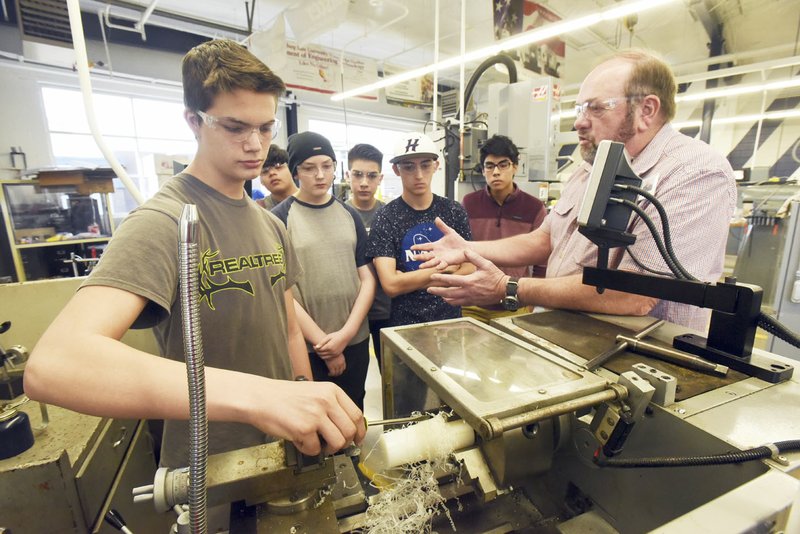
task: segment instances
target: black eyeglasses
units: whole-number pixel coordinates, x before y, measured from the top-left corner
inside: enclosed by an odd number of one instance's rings
[[[490,162],[484,162],[483,167],[484,172],[494,172],[495,168],[499,168],[501,170],[506,170],[512,166],[512,161],[506,159],[496,163]]]

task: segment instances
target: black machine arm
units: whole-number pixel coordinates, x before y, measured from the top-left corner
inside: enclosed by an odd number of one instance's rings
[[[607,288],[712,309],[711,320],[707,338],[693,334],[685,334],[674,337],[673,344],[675,348],[704,357],[709,360],[772,383],[788,380],[793,375],[793,367],[769,358],[752,355],[752,349],[760,313],[762,290],[757,286],[739,283],[729,277],[725,282],[714,284],[688,280],[680,280],[611,269],[585,267],[582,283],[600,288]]]
[[[711,320],[707,338],[693,334],[677,335],[672,342],[675,348],[701,356],[739,371],[773,383],[781,382],[792,377],[794,367],[766,357],[752,355],[753,344],[761,316],[762,291],[760,287],[736,282],[735,278],[729,277],[723,282],[712,284],[693,279],[676,279],[608,269],[608,248],[630,245],[632,235],[626,231],[631,211],[631,188],[614,188],[618,182],[636,188],[641,181],[630,168],[622,143],[602,141],[599,146],[586,194],[578,219],[579,231],[600,247],[597,268],[584,267],[583,283],[597,287],[600,293],[606,288],[712,309]],[[681,268],[675,276],[681,276]]]

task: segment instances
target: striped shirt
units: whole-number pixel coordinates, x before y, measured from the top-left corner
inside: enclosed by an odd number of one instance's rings
[[[732,169],[728,161],[705,143],[680,134],[667,124],[662,128],[645,148],[632,162],[632,168],[643,180],[642,187],[654,193],[668,213],[673,248],[678,259],[688,272],[700,280],[716,283],[722,274],[729,223],[736,204],[736,187]],[[567,276],[582,272],[583,266],[596,266],[598,247],[577,231],[577,217],[592,167],[584,162],[569,179],[558,202],[545,219],[541,228],[549,233],[552,251],[547,266],[547,277]],[[701,331],[707,328],[709,311],[692,306],[660,300],[649,315]],[[629,248],[640,262],[657,271],[669,272],[645,223],[634,214],[627,230],[638,238]],[[609,267],[646,274],[621,247],[610,250]],[[661,231],[661,221],[657,211],[649,202],[639,196],[638,203]]]

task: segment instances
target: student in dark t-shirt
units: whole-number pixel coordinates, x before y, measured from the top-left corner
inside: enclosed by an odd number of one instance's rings
[[[390,202],[376,215],[371,228],[366,255],[372,257],[382,288],[392,299],[390,325],[395,326],[461,317],[460,307],[449,305],[441,298],[425,292],[436,269],[419,269],[420,262],[415,259],[415,254],[411,249],[412,245],[439,240],[441,234],[433,222],[439,217],[466,239],[471,239],[471,234],[466,213],[458,203],[434,194],[431,189],[432,176],[438,167],[439,154],[433,142],[425,134],[411,133],[400,138],[395,148],[395,155],[392,159],[393,170],[402,180],[403,189],[402,196]],[[470,263],[450,270],[459,274],[466,274],[472,270]]]
[[[470,239],[471,235],[466,213],[459,203],[434,194],[431,189],[432,176],[438,167],[438,151],[431,139],[422,134],[410,133],[398,140],[392,161],[393,170],[402,180],[403,189],[402,196],[390,202],[378,212],[371,226],[366,255],[372,257],[382,288],[392,298],[390,326],[414,324],[461,317],[461,307],[449,305],[443,298],[426,293],[435,269],[420,269],[420,264],[411,248],[414,244],[437,241],[442,235],[434,223],[438,217],[466,239]],[[393,390],[393,413],[386,416],[405,415],[425,408],[426,386],[406,366],[394,365],[392,369],[393,382],[398,385]],[[471,263],[449,268],[451,273],[466,274],[473,271]]]

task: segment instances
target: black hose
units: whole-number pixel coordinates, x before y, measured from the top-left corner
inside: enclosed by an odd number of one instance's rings
[[[602,467],[627,468],[693,467],[702,466],[736,464],[757,460],[772,458],[775,449],[782,454],[789,452],[800,451],[800,440],[790,440],[772,443],[773,447],[762,446],[742,451],[732,452],[715,455],[679,457],[621,458],[607,458],[598,454],[594,459],[595,463]]]
[[[682,279],[682,267],[675,263],[675,259],[669,255],[667,250],[661,238],[656,229],[655,224],[642,208],[630,200],[622,199],[610,198],[609,202],[617,202],[636,212],[647,226],[651,233],[655,243],[660,253],[668,266],[676,278]]]
[[[678,260],[673,248],[671,238],[671,234],[666,210],[657,198],[646,190],[638,187],[626,185],[617,185],[618,188],[631,190],[649,201],[658,212],[661,219],[664,244],[668,255],[673,261],[681,275],[676,274],[677,278],[682,278],[698,282],[697,278],[690,274],[681,264]]]
[[[616,201],[625,205],[637,213],[646,224],[654,239],[658,249],[670,269],[676,278],[697,281],[696,277],[692,276],[679,262],[672,246],[671,237],[666,211],[654,195],[638,187],[616,183],[615,188],[632,191],[648,200],[658,212],[662,221],[663,243],[657,232],[653,222],[637,204],[627,200],[615,199]],[[775,318],[760,311],[758,319],[758,326],[769,333],[796,347],[800,348],[800,338]],[[644,266],[631,254],[633,261],[649,272],[658,272]]]
[[[496,64],[501,63],[505,65],[508,71],[509,79],[509,84],[517,83],[517,69],[513,58],[506,54],[500,53],[483,61],[472,74],[465,88],[464,95],[464,110],[472,97],[472,93],[480,78],[487,69]],[[460,116],[460,106],[455,116],[455,120],[458,121]]]
[[[758,326],[769,333],[796,347],[800,348],[800,339],[796,334],[791,331],[784,325],[777,321],[777,319],[760,311],[758,319]]]

